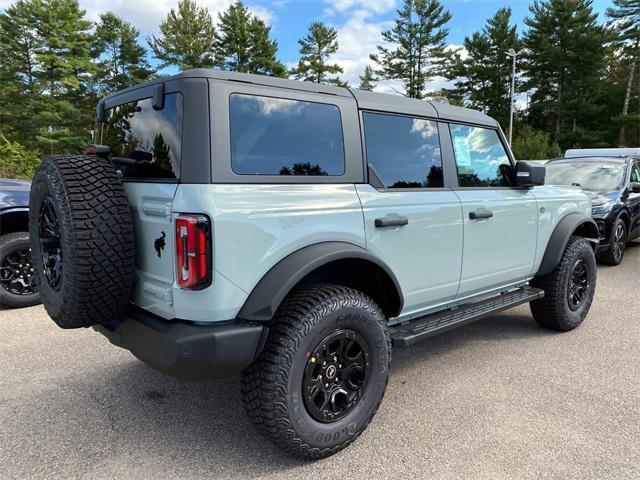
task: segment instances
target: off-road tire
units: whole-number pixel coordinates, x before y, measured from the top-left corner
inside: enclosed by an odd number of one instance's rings
[[[28,249],[30,246],[29,234],[26,232],[14,232],[0,236],[0,266],[2,266],[6,257],[17,250]],[[7,290],[0,285],[0,308],[21,308],[35,305],[40,303],[40,297],[38,292],[17,294]]]
[[[610,246],[606,251],[598,255],[597,259],[600,263],[611,266],[617,266],[622,262],[625,253],[627,238],[627,226],[623,219],[619,217],[613,224],[610,233],[609,231]],[[622,236],[620,252],[616,252],[614,242],[616,242],[616,237],[618,230]]]
[[[47,312],[61,328],[77,328],[100,324],[113,327],[122,318],[130,297],[134,278],[134,234],[131,213],[122,184],[110,161],[96,156],[75,155],[71,156],[56,156],[44,160],[37,170],[33,180],[30,195],[30,206],[29,229],[31,240],[33,261],[39,276],[39,285],[42,302]],[[44,276],[41,245],[40,218],[41,207],[45,201],[53,204],[58,224],[61,249],[61,278],[54,289]]]
[[[547,275],[535,278],[531,283],[534,287],[544,290],[545,294],[544,298],[531,302],[530,306],[533,316],[537,323],[544,327],[559,331],[569,331],[578,327],[584,320],[588,313],[594,298],[597,279],[596,259],[592,248],[588,241],[582,237],[573,236],[568,242],[559,264],[554,271]],[[574,266],[580,261],[584,262],[588,275],[589,286],[584,299],[577,309],[572,309],[569,305],[568,291]]]
[[[295,455],[307,459],[320,459],[336,453],[354,441],[365,429],[375,414],[382,400],[387,383],[391,358],[391,342],[384,315],[376,303],[359,291],[339,286],[324,285],[297,289],[287,297],[276,313],[264,348],[256,362],[243,372],[242,379],[243,402],[249,418],[259,430],[281,447]],[[364,337],[369,348],[371,373],[360,400],[345,417],[330,423],[323,423],[314,419],[306,408],[303,397],[302,376],[309,360],[308,356],[322,339],[332,332],[341,329],[352,329]]]

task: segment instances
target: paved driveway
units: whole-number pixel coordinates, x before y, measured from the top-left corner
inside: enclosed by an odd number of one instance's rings
[[[110,344],[93,330],[63,331],[54,326],[41,307],[0,312],[0,478],[289,478],[293,479],[464,478],[584,478],[640,479],[640,246],[633,245],[620,268],[600,267],[597,296],[591,313],[583,327],[566,334],[551,333],[536,326],[525,306],[426,341],[413,348],[395,352],[389,388],[379,413],[363,436],[346,451],[320,462],[308,463],[287,457],[253,430],[242,410],[237,378],[222,381],[182,382],[165,377]]]

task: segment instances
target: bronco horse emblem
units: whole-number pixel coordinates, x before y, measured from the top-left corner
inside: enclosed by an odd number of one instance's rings
[[[165,240],[166,236],[166,232],[162,231],[161,236],[154,240],[154,247],[157,252],[158,257],[160,258],[161,256],[161,251],[164,250],[166,244]]]

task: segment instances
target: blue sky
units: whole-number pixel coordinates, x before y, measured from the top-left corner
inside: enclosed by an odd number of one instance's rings
[[[337,27],[340,49],[334,60],[344,68],[343,78],[353,84],[357,85],[359,76],[368,62],[368,55],[375,51],[375,45],[380,42],[380,32],[390,26],[401,0],[244,0],[248,7],[272,26],[272,35],[279,43],[279,59],[289,65],[293,65],[298,57],[298,39],[305,35],[308,25],[317,19]],[[510,6],[514,14],[513,18],[521,31],[524,27],[523,19],[528,15],[529,0],[506,1],[502,0],[444,0],[445,7],[451,12],[453,18],[449,25],[450,33],[448,41],[453,45],[461,45],[465,37],[482,28],[486,20],[502,6]],[[97,20],[99,13],[111,11],[132,23],[141,31],[141,39],[146,47],[145,37],[158,32],[158,25],[171,8],[175,8],[179,0],[79,0],[82,7],[87,10],[87,17]],[[216,20],[218,12],[228,7],[232,0],[196,0],[199,4],[208,8]],[[594,9],[604,17],[604,12],[612,0],[594,0]],[[0,0],[0,9],[11,4],[13,0]],[[390,90],[391,84],[379,86],[382,91]],[[436,80],[431,88],[438,89],[440,80]]]

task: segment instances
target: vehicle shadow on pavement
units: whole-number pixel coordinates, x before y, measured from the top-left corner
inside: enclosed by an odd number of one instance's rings
[[[527,314],[499,314],[450,331],[422,341],[409,348],[394,350],[393,355],[392,374],[428,361],[433,357],[445,353],[451,353],[456,350],[465,348],[478,343],[489,341],[499,343],[517,339],[537,338],[556,335],[556,333],[545,329],[539,326],[528,313],[528,307],[519,307],[526,308]]]

